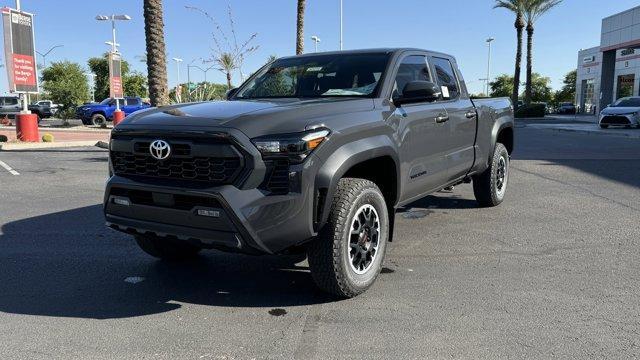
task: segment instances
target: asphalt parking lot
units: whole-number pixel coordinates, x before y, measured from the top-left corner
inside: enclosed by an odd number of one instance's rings
[[[0,359],[90,358],[95,359],[235,359],[510,358],[638,358],[640,352],[640,139],[536,129],[519,123],[507,199],[498,209],[477,209],[469,184],[458,187],[451,193],[439,193],[417,202],[397,213],[396,237],[388,252],[383,273],[371,290],[356,299],[337,301],[315,290],[305,262],[296,263],[297,258],[256,257],[209,252],[191,264],[166,264],[146,256],[128,236],[106,229],[100,209],[106,173],[107,153],[99,148],[0,152],[0,160],[20,175],[13,175],[0,166]]]

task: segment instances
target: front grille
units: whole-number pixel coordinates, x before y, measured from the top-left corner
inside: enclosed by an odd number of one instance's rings
[[[626,125],[630,124],[630,122],[628,118],[624,116],[604,116],[602,120],[601,119],[601,123],[606,124],[611,124]]]
[[[170,157],[165,160],[157,160],[150,155],[145,155],[114,151],[111,155],[114,171],[116,175],[144,176],[150,177],[198,181],[205,181],[217,184],[224,184],[232,182],[235,176],[239,172],[241,165],[240,159],[226,159],[206,157],[196,157],[184,158]]]
[[[184,139],[169,141],[172,151],[167,159],[159,160],[150,155],[149,147],[153,139],[115,138],[112,142],[111,160],[114,172],[118,176],[138,178],[150,178],[168,180],[181,180],[183,185],[198,184],[213,186],[228,184],[232,184],[242,171],[244,163],[241,153],[229,142]]]

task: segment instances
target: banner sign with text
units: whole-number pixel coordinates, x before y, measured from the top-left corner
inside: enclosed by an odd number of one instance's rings
[[[33,18],[33,14],[23,12],[8,8],[3,8],[2,10],[4,37],[4,47],[9,86],[10,92],[25,93],[38,93],[38,81],[34,40]]]
[[[116,99],[120,99],[124,97],[124,93],[121,75],[121,58],[120,54],[111,52],[109,55],[109,67],[110,93],[110,97]]]

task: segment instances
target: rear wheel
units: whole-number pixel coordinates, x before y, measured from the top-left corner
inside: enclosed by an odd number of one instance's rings
[[[500,143],[496,143],[493,155],[488,168],[482,173],[473,178],[473,188],[476,199],[481,206],[488,207],[498,206],[503,200],[506,192],[509,174],[509,154],[505,146]]]
[[[154,257],[167,260],[184,260],[194,258],[200,252],[201,248],[185,241],[148,235],[137,235],[135,237],[136,241],[140,248],[148,254]]]
[[[368,180],[353,178],[344,178],[339,181],[332,203],[328,221],[319,234],[308,246],[308,260],[313,279],[321,289],[340,297],[354,297],[365,291],[373,284],[381,270],[389,234],[389,216],[384,197],[376,184]]]
[[[92,125],[101,126],[106,125],[106,119],[104,115],[100,114],[93,114],[90,119],[90,121]]]

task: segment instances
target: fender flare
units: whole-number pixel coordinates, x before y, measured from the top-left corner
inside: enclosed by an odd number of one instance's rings
[[[502,130],[509,128],[513,130],[514,126],[513,119],[508,116],[501,116],[495,120],[492,130],[491,135],[491,148],[489,152],[489,159],[493,154],[494,149],[497,142],[498,136]]]
[[[354,165],[378,157],[389,156],[394,162],[396,169],[396,174],[399,178],[400,170],[400,164],[396,148],[392,140],[388,136],[380,135],[375,136],[343,144],[332,153],[327,156],[326,160],[316,174],[314,190],[317,193],[320,188],[326,188],[327,192],[325,198],[324,205],[321,210],[322,214],[317,223],[315,228],[319,229],[327,222],[331,203],[329,199],[333,198],[338,182]],[[387,204],[389,209],[393,209],[397,202],[400,191],[401,180],[396,181],[396,198],[393,204]],[[314,201],[314,207],[319,206]]]

